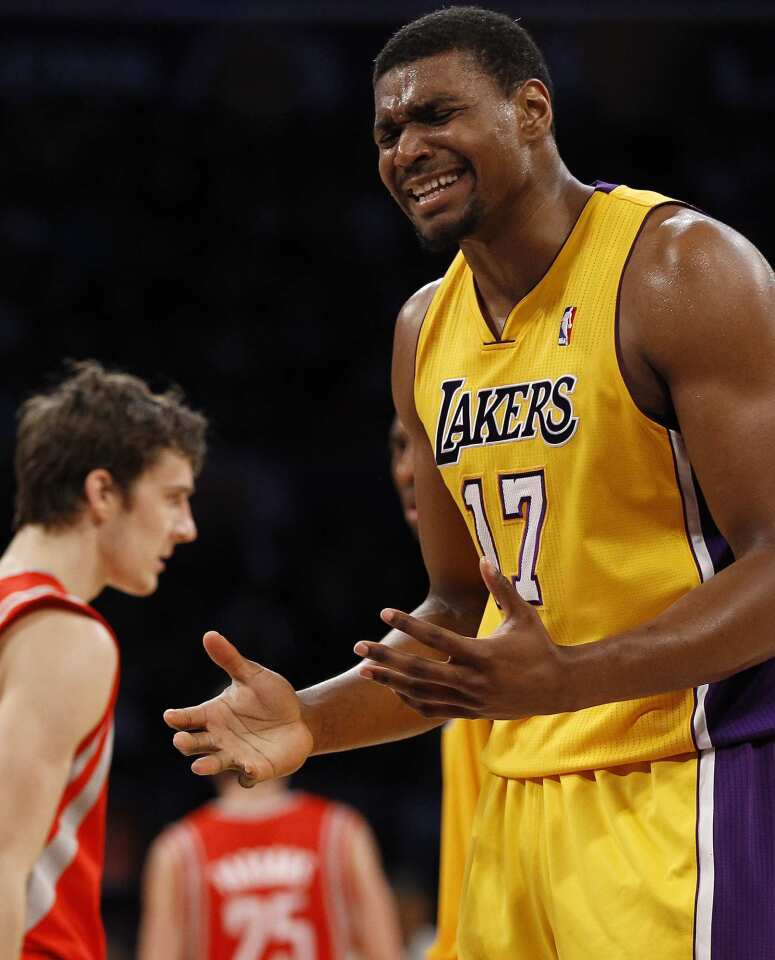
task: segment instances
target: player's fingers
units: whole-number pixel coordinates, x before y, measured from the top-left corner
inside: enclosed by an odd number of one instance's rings
[[[219,774],[231,768],[230,758],[225,751],[219,751],[208,755],[200,757],[191,764],[191,771],[200,776],[209,776]]]
[[[167,725],[177,730],[200,729],[205,726],[206,720],[206,704],[202,704],[192,707],[169,709],[165,710],[162,717]]]
[[[457,677],[457,668],[444,660],[434,660],[402,652],[383,643],[360,641],[354,646],[354,652],[371,661],[380,663],[396,671],[419,678],[432,680],[436,682],[453,682]]]
[[[473,641],[469,639],[430,622],[418,619],[399,610],[388,608],[381,611],[381,619],[392,627],[413,637],[423,643],[459,661],[464,662],[470,657],[473,651]]]
[[[506,618],[522,615],[528,610],[533,609],[522,598],[511,582],[506,578],[488,558],[483,556],[480,560],[480,571],[486,586]]]
[[[173,744],[180,753],[186,756],[193,756],[199,754],[207,754],[215,752],[219,749],[215,743],[210,732],[204,731],[193,733],[182,731],[178,731],[173,738]]]
[[[252,764],[248,762],[238,762],[230,752],[223,750],[198,758],[191,766],[191,771],[200,776],[210,776],[219,774],[232,769],[237,772],[241,785],[247,787],[252,786],[264,779],[258,769]]]
[[[448,706],[461,706],[472,708],[479,702],[470,694],[443,684],[420,680],[387,670],[369,665],[361,669],[361,675],[380,684],[412,698],[413,700]]]
[[[222,635],[215,631],[209,631],[204,634],[203,643],[210,658],[229,675],[232,679],[247,683],[257,673],[262,672],[264,668],[258,664],[246,658]]]

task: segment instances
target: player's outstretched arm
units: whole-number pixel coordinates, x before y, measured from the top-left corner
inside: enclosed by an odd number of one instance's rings
[[[82,615],[51,609],[28,614],[4,633],[0,655],[0,765],[4,785],[0,795],[0,960],[17,960],[22,942],[28,877],[44,846],[77,746],[97,724],[107,707],[117,666],[117,652],[112,638],[98,622]]]
[[[437,726],[440,721],[420,716],[391,691],[362,677],[359,666],[296,694],[283,678],[242,657],[225,639],[211,632],[204,640],[209,654],[232,678],[232,685],[220,696],[197,707],[165,711],[165,722],[179,731],[173,739],[175,747],[187,756],[202,755],[191,768],[197,774],[213,774],[225,769],[238,770],[242,784],[293,773],[310,754],[333,752],[412,736]],[[414,408],[412,383],[416,342],[419,328],[434,291],[432,285],[411,297],[398,316],[394,354],[394,394],[398,411],[410,435],[415,453],[416,496],[420,518],[420,540],[430,583],[427,599],[413,613],[414,617],[452,631],[476,632],[487,593],[479,574],[477,556],[466,527],[436,468],[430,445]],[[381,642],[388,648],[431,659],[444,656],[407,633],[392,629]]]

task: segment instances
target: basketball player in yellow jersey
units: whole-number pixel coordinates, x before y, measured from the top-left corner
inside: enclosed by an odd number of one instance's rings
[[[206,633],[205,647],[234,679],[220,699],[165,715],[200,775],[235,766],[246,783],[291,771],[309,755],[412,734],[448,717],[485,717],[495,722],[484,756],[487,772],[476,814],[458,937],[460,960],[641,960],[760,960],[773,955],[775,873],[775,502],[775,297],[772,271],[757,251],[734,231],[668,198],[621,187],[583,185],[568,172],[555,144],[550,81],[542,57],[524,30],[505,16],[456,6],[411,22],[388,41],[375,62],[375,131],[381,179],[427,246],[460,246],[445,278],[409,299],[397,322],[393,395],[414,444],[420,540],[431,583],[427,600],[411,615],[388,608],[381,616],[393,629],[382,644],[357,643],[365,664],[297,695],[282,678],[244,659],[221,635]],[[678,120],[685,109],[678,92],[666,108]]]
[[[480,756],[491,731],[491,721],[484,719],[453,719],[445,724],[441,734],[443,791],[442,796],[438,901],[436,937],[427,954],[429,960],[457,960],[457,927],[466,860],[475,810],[484,774]],[[415,493],[413,445],[406,429],[397,415],[391,426],[389,437],[392,479],[400,498],[406,522],[416,537],[418,524]]]

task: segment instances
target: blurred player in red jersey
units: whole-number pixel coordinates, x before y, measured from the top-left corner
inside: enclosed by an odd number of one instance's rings
[[[355,810],[319,797],[287,790],[287,781],[269,781],[246,792],[231,773],[218,778],[219,797],[166,829],[153,844],[145,870],[139,960],[341,960],[358,957],[364,960],[397,960],[401,955],[401,941],[393,898],[381,870],[377,849],[369,827]]]
[[[188,503],[204,453],[205,418],[185,407],[176,393],[154,395],[143,381],[125,374],[108,373],[93,361],[76,364],[68,377],[52,392],[32,397],[20,407],[16,459],[16,534],[0,560],[0,765],[4,783],[0,796],[0,959],[103,960],[105,941],[99,911],[107,785],[113,736],[113,709],[117,691],[119,654],[113,630],[88,604],[106,585],[137,597],[153,594],[166,561],[178,544],[192,541],[197,534]]]
[[[353,810],[317,797],[288,791],[286,782],[268,781],[245,792],[232,773],[217,778],[219,797],[166,829],[153,843],[145,868],[139,947],[139,960],[219,960],[233,957],[260,960],[318,960],[356,955],[367,960],[395,960],[402,955],[400,931],[393,897],[382,873],[377,848],[368,825]],[[392,479],[402,501],[406,523],[416,532],[413,468],[405,430],[396,417],[389,434]]]

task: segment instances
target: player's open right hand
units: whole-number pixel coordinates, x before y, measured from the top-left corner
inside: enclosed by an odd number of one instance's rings
[[[173,737],[173,745],[185,756],[198,756],[191,768],[197,775],[213,775],[230,769],[238,771],[241,785],[250,787],[257,782],[290,775],[302,765],[312,750],[313,739],[308,727],[302,718],[299,700],[291,685],[281,676],[243,657],[235,647],[219,633],[210,630],[203,638],[205,649],[212,660],[230,675],[232,682],[220,695],[198,706],[165,710],[164,721],[178,732]]]

